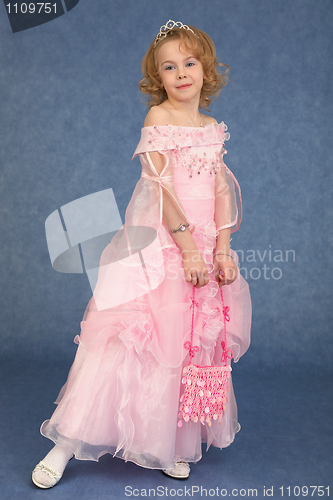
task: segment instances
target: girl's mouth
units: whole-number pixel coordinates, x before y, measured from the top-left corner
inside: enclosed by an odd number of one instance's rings
[[[190,84],[183,84],[185,85],[178,86],[177,89],[186,89],[190,87],[192,85]]]

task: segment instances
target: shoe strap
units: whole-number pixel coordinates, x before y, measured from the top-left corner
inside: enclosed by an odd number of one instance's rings
[[[36,466],[33,472],[37,471],[38,470],[44,472],[50,476],[54,477],[56,479],[62,478],[60,477],[63,475],[55,471],[51,468],[45,465],[43,461],[40,461]]]

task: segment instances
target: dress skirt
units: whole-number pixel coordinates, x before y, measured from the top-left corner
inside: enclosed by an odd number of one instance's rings
[[[190,340],[192,311],[192,285],[185,280],[181,251],[175,246],[162,249],[165,273],[165,278],[157,288],[136,299],[113,308],[98,310],[93,297],[90,301],[81,324],[81,333],[73,339],[78,345],[77,353],[66,382],[56,401],[57,406],[51,418],[42,424],[41,433],[58,445],[70,447],[77,459],[98,461],[101,456],[108,453],[147,468],[160,469],[173,467],[175,458],[196,463],[202,456],[202,442],[221,448],[229,446],[240,428],[237,416],[237,407],[230,378],[228,398],[222,422],[213,421],[211,426],[190,421],[178,426],[179,401],[183,391],[182,370],[189,362],[189,354],[183,344]],[[216,226],[212,219],[205,224],[197,224],[193,237],[207,264],[209,283],[201,288],[195,288],[194,343],[200,347],[193,360],[194,364],[200,365],[221,364],[221,342],[224,338],[222,306],[220,291],[213,272],[213,254],[216,243]],[[233,350],[235,362],[247,350],[250,340],[251,303],[248,285],[239,272],[238,277],[231,285],[222,287],[225,306],[229,307],[230,320],[227,324],[227,347]],[[231,252],[237,263],[237,253]]]

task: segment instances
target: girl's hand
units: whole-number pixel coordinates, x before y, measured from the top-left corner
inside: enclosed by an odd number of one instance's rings
[[[202,257],[202,256],[198,250],[184,251],[184,249],[182,253],[183,259],[183,265],[185,273],[185,281],[189,282],[197,288],[203,287],[208,284],[209,280],[208,273],[205,262]]]
[[[217,282],[218,282],[220,287],[224,285],[228,285],[234,282],[237,277],[238,270],[236,264],[233,259],[230,255],[220,254],[216,254],[213,260],[215,277]]]

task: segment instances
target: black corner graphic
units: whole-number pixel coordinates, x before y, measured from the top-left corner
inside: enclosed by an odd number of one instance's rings
[[[79,2],[79,0],[64,0],[65,2],[66,7],[67,11],[67,12],[74,8]]]

